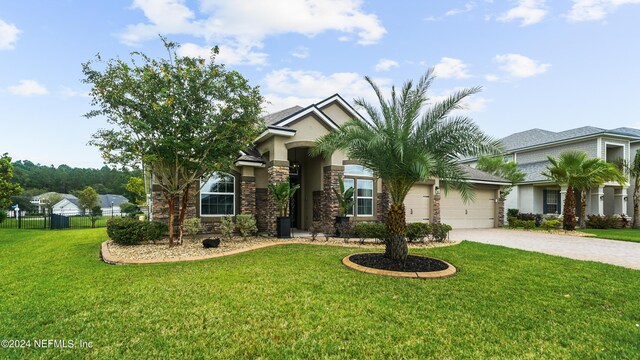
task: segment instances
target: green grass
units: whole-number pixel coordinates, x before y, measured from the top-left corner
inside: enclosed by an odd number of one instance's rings
[[[578,229],[582,232],[596,235],[596,237],[606,239],[618,240],[634,242],[640,242],[640,229]]]
[[[640,271],[598,263],[584,262],[471,242],[449,247],[415,251],[449,261],[458,267],[460,272],[451,278],[430,281],[381,277],[346,269],[339,261],[356,249],[302,245],[279,246],[200,262],[128,266],[106,265],[99,260],[99,244],[106,239],[105,229],[49,231],[11,230],[0,230],[0,339],[66,339],[92,342],[92,349],[0,349],[0,358],[194,358],[393,358],[635,358],[640,351]]]

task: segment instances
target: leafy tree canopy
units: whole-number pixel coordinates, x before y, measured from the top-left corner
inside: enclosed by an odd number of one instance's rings
[[[94,108],[86,117],[105,117],[114,127],[97,131],[90,143],[98,147],[107,163],[125,166],[142,166],[153,174],[169,205],[169,245],[173,245],[174,206],[180,197],[183,204],[177,203],[180,214],[178,222],[180,234],[189,191],[196,186],[198,180],[216,171],[230,169],[239,152],[248,146],[263,128],[260,117],[263,100],[257,87],[252,87],[239,72],[227,70],[223,65],[214,63],[219,48],[213,47],[209,63],[205,59],[177,56],[175,51],[178,45],[161,38],[169,56],[165,59],[154,59],[138,52],[132,53],[130,62],[120,59],[102,60],[98,54],[95,60],[83,64],[84,82],[92,86],[90,93]]]
[[[82,190],[77,192],[76,195],[78,198],[78,204],[81,209],[92,209],[96,207],[100,207],[100,199],[98,193],[91,187],[87,186]]]
[[[6,153],[0,157],[0,209],[5,209],[11,205],[11,197],[20,194],[23,190],[20,185],[12,181],[13,175],[13,166],[11,162],[11,157]]]
[[[487,156],[482,156],[478,158],[477,165],[477,169],[481,170],[494,175],[499,176],[510,181],[512,185],[504,188],[503,193],[504,197],[508,196],[513,188],[513,186],[525,179],[526,174],[519,169],[516,162],[512,161],[507,161],[504,157],[500,156],[493,157]]]

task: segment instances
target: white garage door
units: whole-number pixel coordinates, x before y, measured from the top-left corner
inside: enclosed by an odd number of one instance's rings
[[[493,228],[495,215],[495,190],[491,189],[475,189],[475,201],[464,204],[458,191],[450,190],[446,196],[442,193],[440,204],[441,212],[441,222],[451,225],[454,229],[475,228]]]
[[[404,204],[405,204],[406,218],[407,223],[420,222],[429,222],[431,203],[431,185],[416,184],[411,189],[405,199]]]

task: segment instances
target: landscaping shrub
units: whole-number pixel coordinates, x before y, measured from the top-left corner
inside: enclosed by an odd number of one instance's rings
[[[517,228],[522,226],[521,224],[521,220],[520,220],[516,217],[509,217],[508,220],[508,224],[509,228]]]
[[[221,231],[224,237],[229,241],[232,237],[235,229],[235,225],[233,220],[233,216],[229,215],[227,215],[221,218]]]
[[[448,235],[452,228],[450,225],[441,223],[437,223],[435,224],[431,224],[431,234],[433,238],[434,241],[438,242],[442,242],[448,238]]]
[[[255,219],[254,215],[250,214],[245,214],[241,215],[236,215],[236,226],[243,238],[246,242],[246,238],[250,235],[254,235],[257,231],[256,219]]]
[[[340,235],[343,239],[345,243],[348,243],[350,238],[353,234],[353,226],[351,222],[347,221],[348,222],[338,223],[337,226],[337,230]]]
[[[319,221],[313,221],[311,226],[309,227],[309,231],[311,235],[311,241],[315,241],[319,232],[320,232],[321,225]]]
[[[4,211],[0,211],[0,224],[6,220],[7,216],[6,212]]]
[[[193,217],[195,218],[188,218],[184,220],[183,225],[184,231],[189,235],[194,236],[200,231],[201,227],[201,219],[199,218]]]
[[[511,208],[507,210],[507,218],[514,217],[518,218],[517,217],[519,213],[519,209],[517,209]]]
[[[521,226],[526,230],[531,230],[535,228],[536,227],[535,222],[534,220],[521,220]]]
[[[408,242],[424,242],[425,237],[429,236],[431,232],[431,228],[430,224],[424,223],[411,223],[407,224],[406,235]]]
[[[519,213],[517,216],[518,220],[522,220],[529,221],[527,220],[535,221],[536,215],[537,214],[529,213]]]
[[[562,223],[559,219],[555,218],[555,219],[544,220],[541,224],[541,227],[546,230],[549,231],[560,228],[562,224]]]
[[[364,243],[364,240],[368,238],[373,238],[380,242],[384,242],[387,236],[387,232],[385,224],[381,223],[373,222],[360,222],[355,224],[355,232],[354,234],[360,238],[360,243]]]
[[[140,224],[143,229],[143,236],[144,240],[155,242],[165,237],[168,233],[168,226],[165,222],[155,221],[148,222],[136,220]]]
[[[141,243],[145,238],[145,232],[144,223],[134,219],[126,218],[112,218],[107,221],[107,233],[110,239],[112,239],[115,243],[123,245],[133,245]]]
[[[328,242],[329,238],[334,234],[335,229],[334,225],[330,223],[325,223],[327,224],[322,225],[321,229],[326,242]]]
[[[618,223],[618,218],[612,216],[606,215],[587,215],[586,226],[588,228],[602,229],[606,229],[615,228]]]
[[[621,214],[620,216],[619,225],[621,228],[625,228],[629,227],[630,223],[630,219],[627,215]]]

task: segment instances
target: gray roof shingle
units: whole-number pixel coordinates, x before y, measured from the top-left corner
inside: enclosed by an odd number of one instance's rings
[[[554,132],[537,128],[513,134],[501,139],[506,151],[509,151],[538,145],[577,138],[602,133],[611,132],[605,129],[590,126],[586,126],[559,132]]]
[[[304,108],[301,107],[296,105],[296,106],[291,107],[274,113],[268,114],[262,118],[264,120],[266,125],[271,125],[276,123],[283,119],[284,119],[298,112]]]
[[[510,184],[510,181],[501,177],[493,175],[489,173],[473,168],[469,166],[464,166],[464,170],[471,181],[499,182],[500,183]]]

